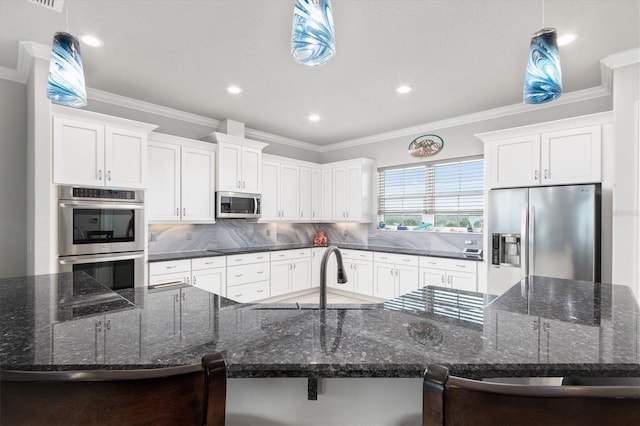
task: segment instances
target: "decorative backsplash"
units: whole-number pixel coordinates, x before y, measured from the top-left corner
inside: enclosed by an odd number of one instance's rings
[[[461,252],[465,247],[482,248],[482,234],[472,233],[409,232],[397,231],[384,231],[376,229],[375,224],[344,223],[334,224],[321,223],[313,224],[301,224],[258,223],[242,219],[222,219],[213,224],[149,225],[149,253],[156,254],[160,253],[190,251],[297,244],[302,243],[312,243],[319,229],[327,234],[329,244],[340,243],[369,245],[398,248],[413,248],[425,250]]]

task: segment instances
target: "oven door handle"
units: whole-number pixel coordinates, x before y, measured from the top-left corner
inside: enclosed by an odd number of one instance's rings
[[[127,209],[140,210],[144,208],[144,204],[126,203],[118,203],[120,202],[108,203],[91,202],[81,201],[65,201],[60,201],[59,206],[62,207],[78,207],[98,209]]]
[[[133,253],[135,254],[109,255],[111,254],[103,255],[92,255],[72,256],[68,258],[59,258],[59,263],[69,265],[89,263],[100,262],[105,262],[127,260],[138,259],[144,257],[144,253]]]

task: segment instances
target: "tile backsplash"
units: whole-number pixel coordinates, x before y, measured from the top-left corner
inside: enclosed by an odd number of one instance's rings
[[[213,224],[157,224],[149,225],[149,253],[153,254],[173,252],[268,246],[304,243],[312,243],[318,230],[324,230],[330,243],[366,244],[386,247],[460,252],[464,247],[482,248],[482,234],[470,233],[453,233],[394,231],[379,230],[372,224],[347,223],[329,224],[325,223],[301,224],[258,223],[241,219],[222,219]]]

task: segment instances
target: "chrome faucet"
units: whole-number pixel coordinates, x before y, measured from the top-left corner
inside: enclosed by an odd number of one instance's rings
[[[327,291],[326,272],[327,264],[331,254],[335,252],[338,267],[337,272],[337,281],[340,285],[348,282],[342,259],[341,251],[335,246],[329,246],[325,252],[321,262],[320,277],[320,294],[319,309],[326,310],[326,295]]]

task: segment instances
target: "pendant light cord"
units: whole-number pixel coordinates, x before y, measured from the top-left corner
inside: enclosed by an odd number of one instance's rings
[[[545,4],[544,0],[542,0],[542,28],[545,28]]]
[[[67,34],[69,32],[68,27],[69,29],[68,20],[68,7],[69,9],[68,3],[65,8],[65,20],[66,30]]]

